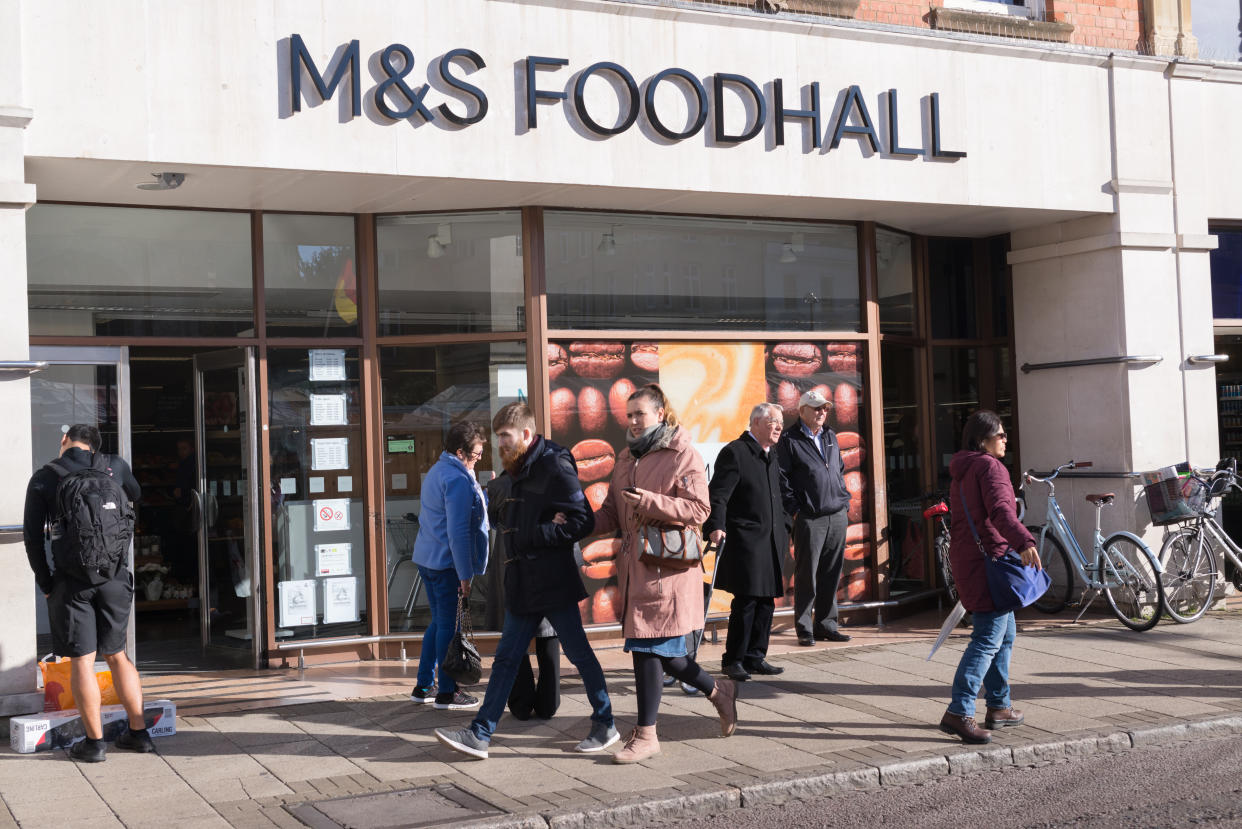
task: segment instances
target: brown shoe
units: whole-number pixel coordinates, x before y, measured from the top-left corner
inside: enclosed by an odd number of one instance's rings
[[[992,736],[990,732],[978,727],[973,717],[968,717],[946,712],[939,725],[940,730],[946,733],[959,736],[965,744],[985,744],[991,742]]]
[[[613,762],[617,764],[631,764],[640,762],[661,752],[657,737],[656,726],[636,726],[621,750],[613,754]]]
[[[722,737],[729,737],[734,733],[737,722],[736,700],[737,694],[737,683],[730,679],[723,678],[715,680],[715,687],[708,699],[712,702],[719,714]]]
[[[993,729],[1004,727],[1015,726],[1022,724],[1024,720],[1022,712],[1017,710],[1012,707],[1001,709],[994,709],[989,707],[986,712],[985,723],[986,728]]]

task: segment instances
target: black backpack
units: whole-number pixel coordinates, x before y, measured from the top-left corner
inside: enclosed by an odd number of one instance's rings
[[[72,470],[60,458],[47,464],[60,478],[56,492],[57,516],[52,525],[52,557],[57,570],[85,576],[94,581],[96,576],[112,577],[125,560],[134,531],[135,516],[128,497],[119,481],[113,477],[111,465],[112,456],[97,453],[92,455],[91,466]]]

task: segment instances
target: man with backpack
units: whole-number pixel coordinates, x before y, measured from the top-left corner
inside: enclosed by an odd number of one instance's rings
[[[105,761],[99,691],[94,672],[96,653],[101,651],[112,673],[114,686],[128,716],[129,730],[116,739],[117,748],[149,753],[154,748],[145,726],[141,685],[138,672],[124,651],[135,583],[128,567],[128,549],[135,529],[132,503],[138,500],[142,490],[123,458],[98,452],[103,440],[97,427],[77,423],[65,429],[58,458],[36,471],[28,484],[24,514],[24,542],[37,585],[47,600],[53,652],[71,659],[71,687],[87,737],[72,746],[70,756],[81,762]],[[45,534],[51,538],[52,567],[45,554]]]

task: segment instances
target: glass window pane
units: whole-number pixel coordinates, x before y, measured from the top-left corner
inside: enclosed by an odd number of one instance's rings
[[[231,212],[36,204],[26,213],[30,334],[35,335],[93,336],[250,336],[254,335],[250,215]]]
[[[353,217],[345,216],[267,214],[263,216],[263,252],[267,336],[357,336],[358,286],[355,256],[355,227]]]
[[[940,339],[976,338],[976,302],[974,276],[973,243],[970,239],[933,238],[928,240],[928,263],[932,337]]]
[[[358,349],[324,349],[288,348],[267,351],[269,397],[271,501],[277,626],[279,639],[300,639],[363,634],[367,629],[366,551],[363,531],[367,513],[363,496],[365,475],[360,406]]]
[[[999,338],[1007,337],[1009,332],[1009,309],[1011,280],[1007,262],[1008,236],[1000,236],[987,240],[991,268],[992,321],[993,329],[992,336]]]
[[[524,292],[521,217],[517,211],[487,213],[380,217],[377,221],[379,276],[379,336],[424,333],[492,331],[519,331],[524,329]]]
[[[416,347],[380,348],[384,442],[383,453],[387,524],[385,539],[389,623],[392,631],[422,630],[429,621],[426,594],[420,588],[419,573],[411,558],[421,510],[419,498],[422,480],[444,451],[444,440],[452,424],[466,419],[481,425],[490,434],[491,417],[500,407],[527,395],[525,343],[493,343]],[[475,628],[499,631],[503,622],[503,563],[493,556],[483,579],[477,580],[470,598]],[[475,473],[484,486],[501,467],[494,442],[488,441]]]
[[[860,330],[857,235],[852,225],[801,224],[666,216],[592,214],[549,211],[545,215],[545,249],[549,327],[556,329],[667,329]]]
[[[829,422],[845,446],[857,446],[845,453],[847,484],[854,495],[848,510],[853,540],[847,548],[840,600],[861,601],[874,595],[874,556],[871,542],[870,489],[866,464],[865,357],[863,345],[855,342],[717,342],[565,340],[549,344],[551,438],[580,457],[613,458],[625,448],[625,402],[635,388],[657,381],[667,394],[682,426],[688,431],[708,467],[709,479],[718,450],[747,430],[750,409],[764,400],[781,406],[790,427],[797,420],[797,402],[802,393],[815,388],[835,403]],[[584,623],[616,624],[620,607],[615,568],[595,566],[583,568],[584,581],[592,597],[580,605]],[[580,466],[580,475],[588,501],[596,509],[611,496],[610,463]],[[776,598],[778,608],[791,605],[792,556],[784,555],[786,595]],[[713,611],[727,614],[731,597],[717,589],[711,605]]]
[[[922,512],[926,505],[923,498],[922,413],[919,406],[919,349],[907,346],[882,343],[883,415],[889,515],[891,592],[895,595],[920,588],[929,583],[928,549]]]
[[[933,351],[933,385],[935,444],[937,462],[937,489],[947,493],[950,481],[948,467],[953,455],[960,447],[963,428],[970,414],[980,407],[979,394],[978,359],[976,348],[937,347]]]
[[[913,334],[916,328],[915,323],[913,284],[912,241],[909,235],[876,228],[876,239],[878,292],[881,332]]]
[[[1218,248],[1210,252],[1210,265],[1213,306],[1213,314],[1216,319],[1242,319],[1242,230],[1227,230],[1215,228],[1211,232],[1218,237]]]

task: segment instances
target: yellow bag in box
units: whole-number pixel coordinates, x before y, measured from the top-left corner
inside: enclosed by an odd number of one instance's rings
[[[43,680],[44,696],[44,712],[76,709],[76,702],[71,689],[71,661],[67,656],[54,660],[50,654],[38,663]],[[114,705],[120,703],[110,670],[97,663],[95,671],[96,680],[100,691],[101,705]]]

